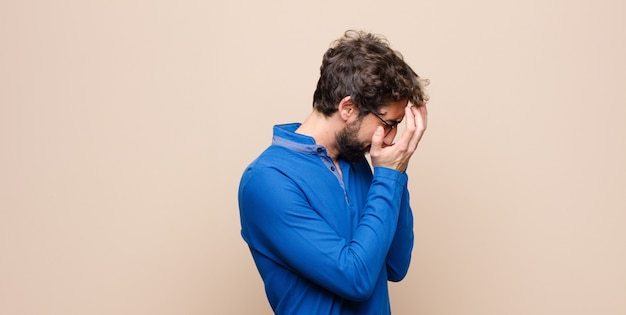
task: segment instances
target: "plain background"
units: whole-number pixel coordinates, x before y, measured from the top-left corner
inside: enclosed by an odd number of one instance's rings
[[[422,77],[430,79],[429,128],[408,171],[415,215],[416,243],[409,275],[402,283],[390,284],[393,314],[626,314],[626,25],[624,1],[495,1],[292,1],[7,1],[0,1],[0,314],[271,314],[253,261],[241,237],[236,196],[239,178],[245,166],[269,144],[273,124],[301,121],[309,112],[323,52],[347,29],[361,29],[384,35]]]

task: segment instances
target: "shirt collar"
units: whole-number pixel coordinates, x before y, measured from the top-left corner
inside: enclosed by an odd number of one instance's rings
[[[295,151],[307,154],[318,154],[327,150],[324,147],[315,143],[315,139],[309,136],[296,133],[296,129],[300,127],[301,123],[293,123],[289,124],[274,125],[273,134],[272,144],[275,145],[282,146]]]

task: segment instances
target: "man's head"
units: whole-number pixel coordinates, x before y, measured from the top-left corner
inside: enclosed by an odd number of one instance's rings
[[[427,97],[424,91],[424,82],[403,59],[400,53],[396,52],[390,48],[388,43],[384,37],[358,31],[347,31],[343,37],[334,42],[324,55],[320,71],[320,76],[314,96],[313,103],[314,108],[328,117],[337,111],[339,103],[348,95],[359,111],[360,115],[365,115],[371,112],[379,112],[380,108],[392,102],[407,100],[414,105],[421,105],[427,101]]]
[[[352,102],[350,97],[346,97],[340,102],[338,113],[345,125],[335,133],[335,145],[337,149],[339,157],[349,162],[356,162],[362,159],[366,153],[370,150],[372,137],[377,127],[382,127],[384,131],[384,136],[383,141],[384,145],[391,145],[396,135],[397,129],[397,125],[403,120],[408,101],[406,99],[389,103],[379,109],[379,113],[373,111],[364,115],[356,109],[356,105]]]
[[[320,72],[320,76],[314,96],[313,108],[328,118],[338,113],[347,124],[336,134],[336,144],[340,157],[349,161],[357,161],[369,150],[372,134],[377,126],[381,125],[386,129],[385,144],[391,144],[396,132],[395,126],[402,120],[407,102],[419,106],[426,103],[428,99],[424,91],[424,86],[427,82],[421,79],[403,59],[401,55],[390,48],[388,43],[383,37],[363,32],[347,31],[343,37],[333,43],[324,56]]]

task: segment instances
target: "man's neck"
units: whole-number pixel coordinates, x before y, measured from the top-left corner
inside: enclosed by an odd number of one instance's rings
[[[336,144],[336,134],[339,129],[340,131],[341,121],[334,113],[332,116],[328,117],[313,109],[313,112],[309,115],[295,132],[301,134],[309,136],[313,138],[317,144],[325,147],[329,156],[336,161],[338,156],[338,152]]]

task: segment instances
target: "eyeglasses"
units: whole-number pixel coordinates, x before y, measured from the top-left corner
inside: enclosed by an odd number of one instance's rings
[[[381,115],[373,111],[370,112],[375,115],[384,125],[387,129],[386,133],[385,131],[385,136],[387,136],[392,130],[396,128],[399,123],[398,121],[393,121],[391,124],[389,123],[380,116]]]

